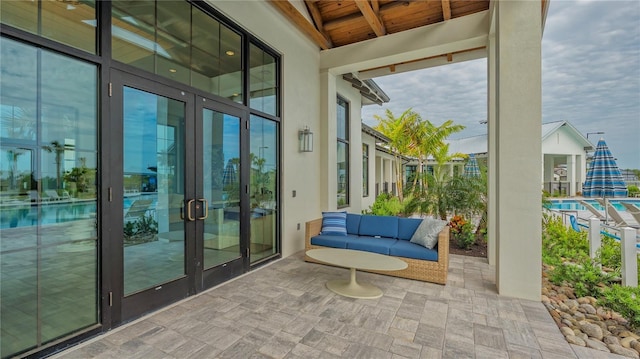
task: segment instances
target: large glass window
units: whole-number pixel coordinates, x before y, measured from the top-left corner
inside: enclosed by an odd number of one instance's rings
[[[84,0],[82,1],[2,1],[0,15],[2,23],[72,46],[91,53],[96,53],[96,31],[97,25],[95,5],[95,0]]]
[[[269,54],[265,51],[254,44],[250,44],[250,107],[271,115],[277,115],[277,103],[276,99],[277,89],[277,85],[276,81],[277,75],[276,61],[275,57]]]
[[[2,322],[0,354],[6,357],[35,348],[98,322],[96,173],[97,167],[97,67],[5,38],[0,38],[0,70],[2,74],[0,85],[0,164],[0,278],[0,315]]]
[[[349,103],[345,100],[339,97],[338,96],[337,103],[337,207],[345,207],[349,205],[349,129]]]
[[[365,197],[369,196],[369,147],[367,144],[363,144],[362,147],[363,154],[362,155],[362,176],[363,185],[362,196]]]
[[[276,240],[277,209],[279,168],[278,157],[278,123],[258,116],[252,115],[250,119],[250,197],[251,219],[250,259],[252,263],[259,260],[277,253]]]
[[[242,37],[232,29],[185,1],[156,1],[152,0],[136,1],[117,0],[113,2],[112,17],[112,57],[116,60],[142,69],[195,87],[213,94],[227,98],[239,103],[243,103]]]

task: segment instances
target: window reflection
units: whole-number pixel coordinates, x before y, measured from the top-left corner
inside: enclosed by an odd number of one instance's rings
[[[231,99],[236,102],[243,103],[242,37],[231,29],[187,2],[165,1],[128,1],[120,0],[113,2],[112,19],[112,55],[114,59],[173,80],[187,84],[216,95]]]
[[[2,75],[0,86],[0,208],[0,275],[3,279],[0,288],[0,314],[2,325],[0,351],[4,357],[43,345],[51,341],[97,323],[97,203],[96,199],[97,137],[97,68],[91,65],[0,37],[0,71]]]
[[[276,253],[276,230],[278,189],[278,123],[253,115],[250,119],[250,161],[251,165],[250,174],[250,193],[251,223],[250,260],[254,262]]]
[[[253,44],[250,44],[250,107],[268,114],[277,115],[276,100],[277,91],[276,76],[276,62],[275,57]]]
[[[91,53],[96,53],[96,18],[95,1],[91,0],[81,1],[2,1],[0,14],[2,23],[66,44]]]

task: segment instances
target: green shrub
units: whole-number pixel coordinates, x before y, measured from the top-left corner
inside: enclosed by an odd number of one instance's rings
[[[365,214],[369,214],[382,216],[386,215],[395,216],[402,212],[403,207],[398,198],[387,193],[382,193],[376,198],[373,204],[369,209],[362,212]]]
[[[586,232],[577,232],[565,226],[560,218],[549,218],[545,225],[543,232],[542,245],[542,255],[544,263],[555,265],[568,260],[576,263],[584,261],[589,258],[589,246]]]
[[[601,264],[605,267],[610,268],[616,271],[617,275],[620,275],[621,261],[621,248],[619,243],[612,238],[607,236],[602,236],[601,246],[597,253],[597,258]]]
[[[634,196],[639,193],[640,193],[640,188],[634,185],[629,185],[628,188],[628,194],[630,197]]]
[[[625,287],[618,285],[614,285],[610,287],[610,289],[605,291],[602,297],[598,298],[598,304],[606,307],[620,314],[629,321],[629,324],[636,329],[640,329],[640,287]]]
[[[603,284],[608,284],[611,280],[613,276],[603,272],[596,262],[592,260],[586,260],[579,263],[564,263],[556,266],[550,273],[549,280],[556,285],[561,285],[566,284],[574,288],[574,291],[577,297],[590,296],[597,297],[601,295],[603,290]]]

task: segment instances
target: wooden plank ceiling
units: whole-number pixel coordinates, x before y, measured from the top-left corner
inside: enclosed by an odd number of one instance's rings
[[[304,0],[307,10],[313,21],[313,24],[287,0],[269,0],[273,6],[279,10],[302,31],[312,38],[315,43],[322,49],[328,49],[342,46],[439,22],[468,15],[489,9],[489,0],[328,0]]]

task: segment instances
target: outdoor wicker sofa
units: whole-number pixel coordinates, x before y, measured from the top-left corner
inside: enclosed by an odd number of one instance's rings
[[[367,225],[367,231],[363,230],[364,225],[354,225],[354,219],[359,220],[357,216],[368,217],[364,215],[359,215],[349,214],[349,219],[352,223],[347,222],[347,236],[329,236],[321,234],[322,224],[322,217],[305,223],[305,251],[329,247],[363,250],[386,254],[386,252],[378,250],[375,246],[376,239],[392,246],[396,245],[403,248],[401,254],[417,257],[430,258],[424,259],[409,258],[402,255],[391,255],[407,263],[408,268],[398,271],[368,271],[375,273],[441,284],[446,284],[449,259],[449,227],[445,226],[439,233],[437,246],[433,249],[429,249],[409,241],[420,222],[419,219],[402,218],[387,216],[367,216],[375,218],[373,227],[377,227],[383,231],[380,236],[371,233],[372,225]],[[394,218],[398,221],[396,235],[389,234],[389,221],[394,221]],[[310,262],[326,264],[315,260],[305,255],[305,261]],[[371,218],[363,218],[371,220],[367,223],[372,223]],[[325,243],[324,245],[317,244],[318,242]]]

